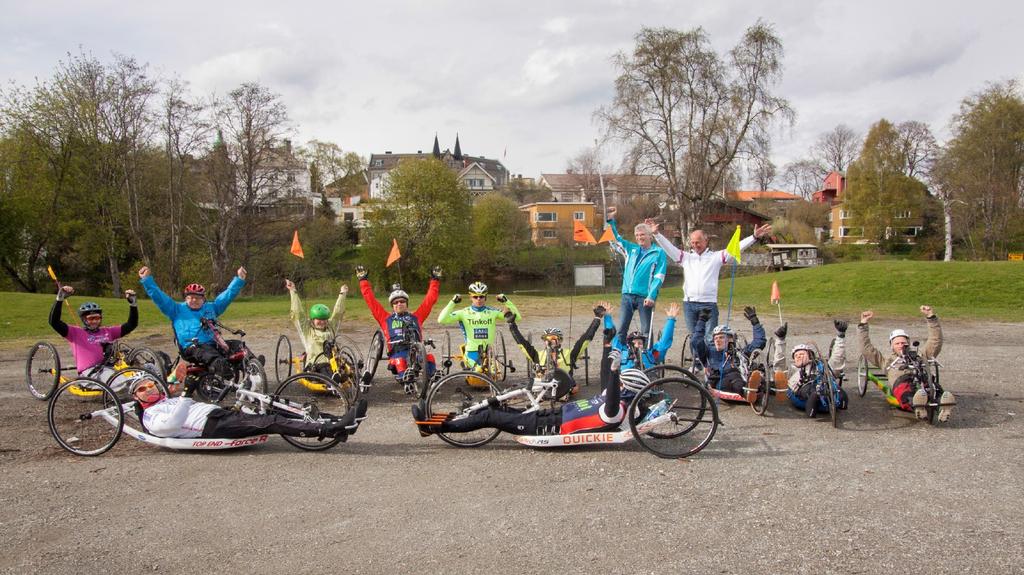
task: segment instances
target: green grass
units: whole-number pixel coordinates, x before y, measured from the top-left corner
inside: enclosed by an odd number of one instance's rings
[[[835,264],[814,268],[736,278],[733,308],[737,311],[745,305],[756,305],[763,317],[776,314],[769,302],[770,287],[773,280],[779,281],[784,315],[808,315],[841,316],[854,320],[861,310],[871,309],[883,317],[914,317],[920,304],[932,305],[940,317],[1024,322],[1024,308],[1020,301],[1024,280],[1024,265],[1019,262],[957,262],[877,261]],[[5,313],[0,321],[0,342],[21,344],[26,340],[57,337],[46,323],[53,295],[0,292],[0,302]],[[288,299],[283,296],[239,298],[222,318],[228,325],[241,327],[251,332],[260,329],[287,330]],[[515,301],[524,314],[535,316],[567,315],[568,297],[515,295]],[[104,307],[106,324],[120,323],[127,318],[127,304],[123,300],[75,296],[71,301],[73,309],[86,300],[99,302]],[[140,334],[158,332],[168,329],[167,321],[147,299],[140,302]],[[607,299],[617,306],[620,295],[612,293],[574,297],[573,313],[584,322],[589,313],[588,308],[596,301]],[[370,313],[354,289],[347,302],[346,321],[370,322]],[[677,280],[670,280],[675,286],[662,290],[660,309],[669,301],[680,301],[682,293]],[[728,303],[729,277],[724,277],[720,286],[720,302],[723,307]],[[435,316],[451,295],[443,293],[434,310]],[[334,303],[326,298],[310,298],[305,304]],[[70,323],[78,318],[65,308],[63,318]],[[415,306],[422,299],[422,294],[412,294],[412,301]]]

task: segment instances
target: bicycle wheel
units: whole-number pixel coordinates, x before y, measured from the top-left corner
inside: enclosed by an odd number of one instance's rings
[[[359,395],[359,388],[357,378],[359,360],[355,351],[347,346],[339,347],[336,358],[337,370],[333,375],[333,378],[336,382],[341,390],[349,396],[350,402],[354,404]]]
[[[858,364],[857,376],[858,388],[858,393],[860,397],[864,397],[867,389],[869,370],[868,360],[863,356]]]
[[[416,369],[415,377],[412,381],[413,387],[414,397],[424,397],[429,388],[430,378],[428,371],[428,356],[423,342],[417,342],[411,345],[409,356],[409,369]]]
[[[826,375],[825,387],[828,391],[824,395],[829,414],[833,427],[838,427],[836,396],[838,392],[833,380],[829,379]]]
[[[681,349],[680,360],[680,366],[686,369],[689,369],[693,362],[693,356],[691,346],[690,348],[691,335],[687,334],[684,339]]]
[[[198,376],[192,385],[191,389],[193,398],[199,401],[207,403],[216,403],[223,406],[227,404],[230,394],[224,391],[235,383],[224,380],[220,375],[209,373],[203,373]]]
[[[379,363],[382,359],[385,347],[385,343],[383,334],[380,330],[376,330],[372,336],[366,359],[366,371],[369,375],[366,382],[368,384],[372,382]]]
[[[684,377],[672,376],[650,382],[631,402],[628,414],[628,422],[633,435],[641,446],[659,457],[677,459],[687,457],[701,451],[712,439],[719,424],[717,407],[710,393],[698,381]],[[664,409],[667,416],[663,421],[655,423],[660,417],[646,418],[656,413],[651,409]]]
[[[751,406],[755,413],[762,416],[766,413],[771,393],[772,382],[768,377],[767,372],[762,372],[762,377],[758,387],[757,396],[754,402]]]
[[[259,393],[266,394],[268,391],[267,375],[263,366],[259,359],[248,349],[242,364],[242,370],[240,373],[240,385],[244,388]]]
[[[30,349],[25,368],[26,383],[29,391],[33,397],[39,400],[47,400],[52,396],[60,380],[61,368],[59,355],[55,347],[47,342],[38,342]]]
[[[506,344],[503,332],[498,331],[498,341],[490,361],[495,378],[499,382],[503,382],[507,379],[507,375],[509,370],[508,365],[508,360]]]
[[[74,454],[84,456],[97,456],[109,450],[120,438],[124,423],[124,416],[121,403],[111,389],[99,381],[86,378],[78,378],[59,387],[49,400],[47,411],[47,419],[50,432],[61,447]],[[82,395],[73,393],[72,389],[84,389],[94,393]]]
[[[282,334],[277,341],[275,353],[274,371],[276,380],[279,385],[286,379],[292,375],[292,348],[290,340],[287,335]]]
[[[494,383],[484,375],[469,371],[451,373],[435,382],[428,391],[426,398],[426,413],[428,418],[436,414],[447,414],[455,418],[466,415],[465,412],[468,407],[486,400],[497,395],[498,390]],[[440,432],[436,434],[448,444],[458,447],[475,447],[483,445],[491,441],[500,434],[500,430],[492,428],[483,428],[478,430],[463,432]],[[470,384],[469,378],[488,381],[489,385],[478,387]]]
[[[141,346],[133,349],[127,356],[127,362],[130,366],[143,367],[157,373],[162,377],[166,375],[169,367],[165,363],[161,354],[153,349],[145,346]]]
[[[287,378],[275,391],[273,395],[274,400],[300,411],[300,414],[287,409],[271,406],[269,412],[283,416],[313,422],[326,422],[339,419],[352,407],[347,394],[341,391],[332,379],[316,373],[300,373]],[[311,451],[325,450],[342,441],[341,437],[320,439],[316,437],[282,436],[285,441],[300,449]],[[310,388],[321,389],[326,391],[314,391]]]

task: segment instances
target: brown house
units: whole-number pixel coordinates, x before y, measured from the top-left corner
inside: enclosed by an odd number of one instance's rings
[[[559,245],[570,245],[574,242],[573,237],[574,221],[581,221],[597,239],[602,231],[602,221],[598,218],[596,206],[593,202],[538,202],[520,206],[520,210],[526,214],[531,233],[531,240],[536,246]]]

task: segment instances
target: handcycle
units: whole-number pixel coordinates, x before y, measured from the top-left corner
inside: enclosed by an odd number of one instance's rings
[[[296,356],[292,354],[290,341],[286,335],[280,335],[275,356],[275,373],[279,384],[294,373],[318,373],[329,377],[348,393],[353,401],[357,398],[359,392],[358,379],[364,364],[361,354],[356,349],[354,342],[341,334],[324,342],[323,349],[310,362],[306,361],[306,353]],[[322,385],[309,381],[310,389],[314,391],[325,391]]]
[[[538,353],[546,353],[545,365],[539,365],[533,362],[528,355],[526,358],[526,373],[536,381],[543,378],[547,366],[553,365],[558,366],[561,356],[562,344],[549,345],[542,335],[542,340],[545,344],[543,349],[537,349]],[[567,371],[561,367],[556,368],[572,380],[573,384],[569,390],[570,392],[578,386],[574,376],[579,368],[582,362],[583,378],[583,386],[590,386],[589,371],[590,354],[588,344],[581,351],[574,364]],[[532,345],[533,333],[529,331],[526,335],[526,340]],[[565,396],[563,392],[559,397]]]
[[[901,376],[890,386],[886,370],[873,370],[866,357],[862,356],[858,366],[858,394],[862,398],[866,393],[869,382],[874,383],[882,392],[887,402],[895,407],[899,407],[899,400],[892,395],[892,390],[902,383],[911,382],[914,389],[925,389],[927,396],[927,420],[934,425],[937,421],[936,416],[939,410],[942,391],[939,381],[939,371],[941,364],[934,358],[924,359],[918,351],[920,342],[914,341],[894,363],[902,361],[909,371]]]
[[[25,367],[26,384],[31,395],[38,400],[48,400],[60,385],[76,378],[78,374],[76,366],[62,366],[61,358],[55,346],[49,342],[41,341],[33,345],[29,352]],[[110,367],[116,371],[105,381],[117,391],[123,390],[124,386],[119,380],[124,378],[124,371],[132,367],[147,366],[161,374],[166,373],[167,363],[164,354],[145,346],[132,347],[117,339],[104,348],[104,360],[96,367],[88,371],[85,375],[92,375],[102,367]],[[70,392],[89,395],[95,392],[82,388],[75,388]],[[74,377],[66,377],[63,372],[74,372]]]
[[[397,379],[403,387],[406,394],[420,396],[428,387],[431,378],[429,372],[427,346],[435,347],[432,339],[422,339],[418,329],[411,329],[403,328],[401,339],[389,342],[390,349],[404,349],[408,351],[406,360],[407,368]],[[359,385],[361,393],[366,392],[371,386],[379,362],[386,357],[383,333],[378,329],[372,337],[366,363],[366,367],[361,376]],[[440,371],[436,371],[434,377],[441,376]]]
[[[618,430],[555,435],[517,435],[513,438],[521,444],[534,447],[556,447],[624,443],[634,438],[647,450],[662,458],[683,458],[697,453],[711,441],[720,423],[716,404],[702,384],[684,375],[673,375],[650,382],[635,396],[628,407],[627,416]],[[467,385],[468,377],[487,377],[473,372],[457,372],[435,381],[426,395],[425,407],[430,421],[440,425],[443,421],[465,418],[481,410],[497,407],[509,408],[525,402],[528,406],[520,412],[527,413],[541,409],[542,401],[534,389],[525,386],[501,390],[491,381],[486,389]],[[458,447],[476,447],[487,444],[502,432],[493,428],[481,428],[471,432],[436,432],[445,443]]]
[[[688,333],[684,338],[680,354],[680,366],[694,373],[699,372],[703,367],[693,353],[691,345],[692,338],[692,334]],[[736,333],[735,338],[736,345],[741,348],[745,348],[748,344],[748,341],[744,335]]]
[[[765,350],[755,349],[748,355],[740,351],[748,345],[744,338],[739,338],[737,342],[729,342],[729,353],[735,353],[738,360],[738,370],[744,384],[743,393],[739,393],[723,390],[709,383],[704,367],[700,367],[700,361],[691,361],[691,365],[695,364],[697,368],[687,372],[698,381],[702,382],[714,398],[734,402],[740,402],[749,404],[756,414],[762,415],[766,412],[770,393],[784,392],[784,388],[779,390],[777,382],[769,381],[770,361],[774,347],[774,342],[769,342]],[[754,401],[748,401],[747,394],[751,392],[755,393]],[[751,378],[756,376],[756,387],[750,387]],[[690,342],[687,336],[686,343]],[[714,369],[715,365],[709,366]]]
[[[508,357],[504,333],[498,330],[495,343],[481,346],[476,350],[479,356],[473,367],[469,366],[466,360],[466,353],[465,344],[460,344],[456,354],[454,351],[450,332],[446,331],[442,367],[445,375],[451,373],[452,366],[458,364],[462,371],[475,371],[485,374],[493,381],[502,382],[506,380],[509,372],[515,373],[516,369],[513,363]]]
[[[220,336],[221,329],[241,338],[246,336],[245,330],[229,328],[217,320],[203,318],[203,325],[213,332],[215,341],[219,348],[227,354],[225,358],[232,369],[232,377],[228,379],[204,366],[189,364],[182,356],[180,350],[178,359],[172,372],[176,380],[183,382],[185,394],[205,402],[220,403],[226,396],[226,392],[235,387],[266,394],[268,390],[268,379],[263,366],[265,359],[261,356],[255,355],[242,339],[227,342]],[[192,344],[197,344],[198,340],[194,338]]]
[[[145,432],[140,420],[141,410],[134,398],[121,399],[104,383],[88,378],[79,378],[61,385],[50,399],[47,411],[48,426],[53,437],[62,448],[76,455],[95,456],[106,452],[116,444],[124,433],[144,443],[172,449],[203,450],[218,450],[266,443],[270,435],[260,435],[236,439],[200,438],[168,438],[155,436]],[[347,412],[351,405],[344,393],[311,394],[300,379],[305,377],[320,378],[323,385],[330,387],[334,385],[331,380],[316,374],[298,374],[285,380],[272,395],[261,393],[231,385],[235,394],[235,402],[233,408],[256,414],[275,414],[321,424],[336,421]],[[302,450],[319,451],[328,449],[343,441],[341,437],[329,438],[281,436],[289,443]],[[169,393],[166,384],[153,374],[139,377],[149,377],[165,396]],[[86,398],[68,392],[74,386],[95,392]]]

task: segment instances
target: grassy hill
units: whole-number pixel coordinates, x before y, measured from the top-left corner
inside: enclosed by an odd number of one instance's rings
[[[1021,293],[1024,288],[1024,264],[1017,262],[953,262],[880,261],[836,264],[814,268],[736,278],[733,306],[736,311],[744,305],[756,305],[763,317],[777,313],[769,303],[771,281],[779,281],[784,315],[841,315],[853,320],[861,310],[872,309],[880,315],[891,317],[916,316],[919,304],[930,304],[944,318],[981,319],[1024,322],[1024,307],[1021,303]],[[5,341],[55,336],[46,323],[53,295],[3,292],[0,297],[4,313],[0,320],[0,341]],[[228,323],[246,327],[268,323],[281,324],[288,312],[288,298],[282,297],[239,298],[223,318]],[[524,313],[535,316],[568,314],[567,298],[563,297],[517,295],[514,299]],[[105,308],[107,323],[123,322],[127,317],[127,304],[123,300],[75,296],[72,300],[73,309],[86,300],[97,301]],[[167,321],[148,300],[140,301],[140,331],[166,329]],[[368,321],[370,314],[353,288],[346,315],[347,321]],[[617,305],[619,297],[616,292],[602,295],[576,296],[574,312],[586,317],[586,308],[596,301],[607,298]],[[668,301],[679,301],[683,293],[676,279],[673,287],[666,288],[660,297],[661,307]],[[728,303],[729,277],[724,277],[720,289],[720,302],[723,307]],[[64,320],[70,323],[78,318],[64,308]],[[443,306],[450,294],[442,293],[438,306]],[[307,303],[333,303],[322,298]],[[422,296],[413,294],[414,306]]]

